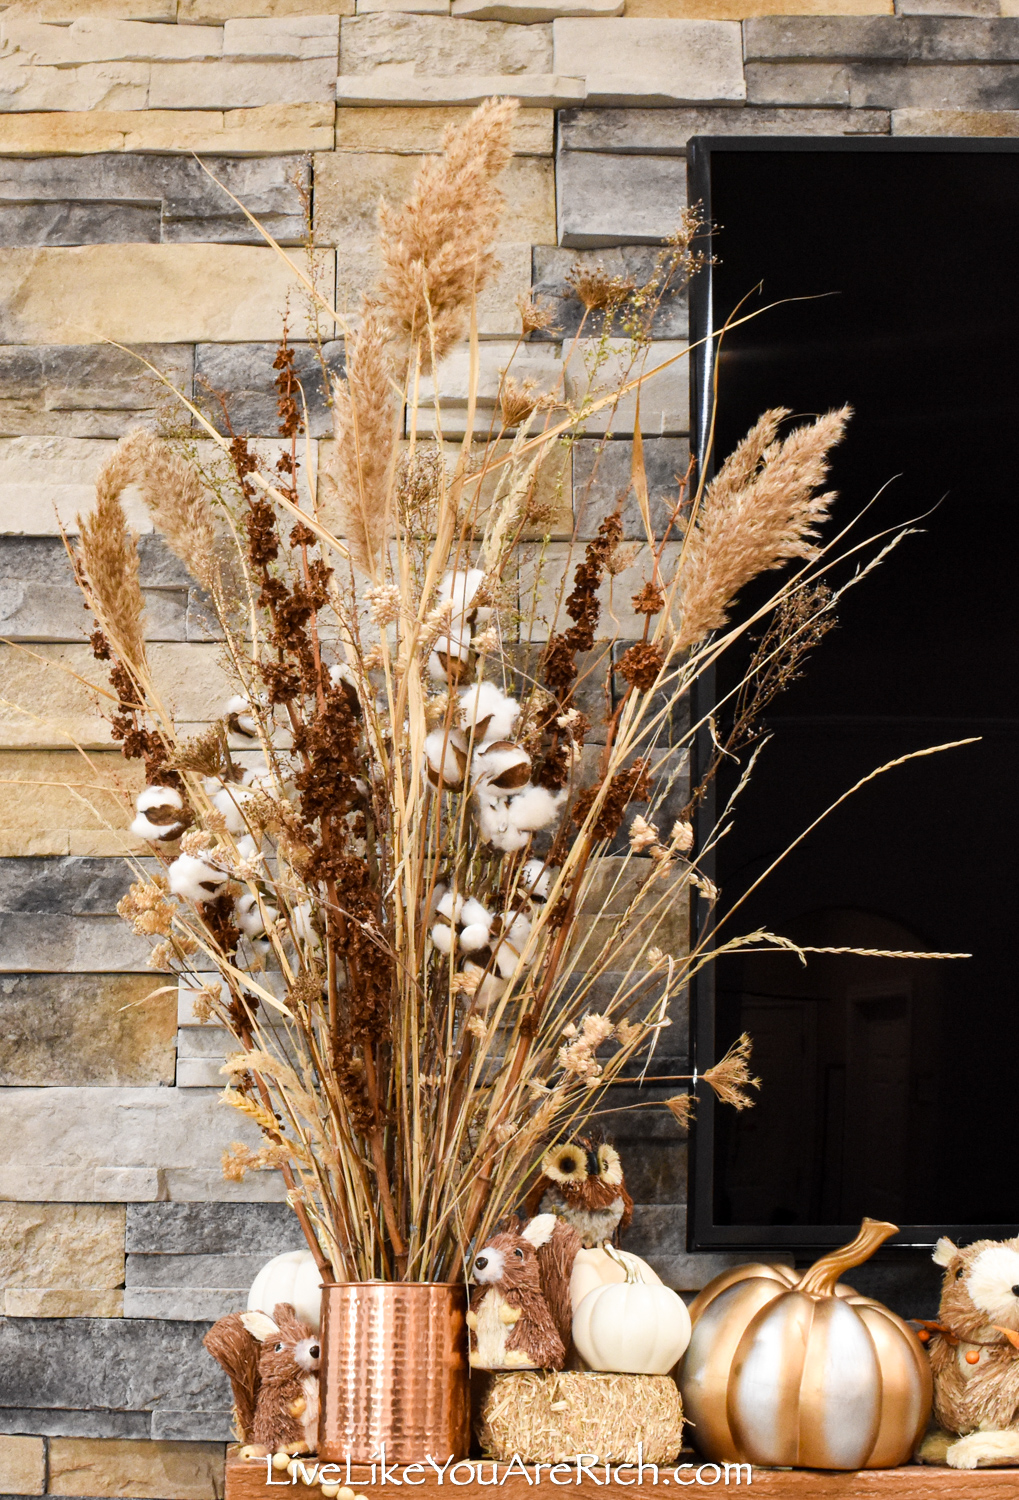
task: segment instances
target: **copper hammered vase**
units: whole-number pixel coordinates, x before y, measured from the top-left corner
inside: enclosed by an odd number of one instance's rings
[[[468,1457],[470,1438],[470,1409],[466,1287],[460,1283],[331,1283],[323,1285],[321,1337],[323,1355],[319,1455],[322,1461],[367,1463],[377,1458],[384,1444],[386,1462],[407,1463],[423,1461],[429,1455],[441,1462]]]

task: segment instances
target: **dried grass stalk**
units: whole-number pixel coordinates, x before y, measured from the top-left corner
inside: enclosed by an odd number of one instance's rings
[[[782,408],[765,412],[707,487],[699,512],[686,538],[680,577],[682,619],[677,646],[690,647],[727,622],[730,606],[740,590],[757,575],[795,557],[808,560],[816,557],[816,525],[826,518],[835,493],[814,494],[829,472],[828,452],[841,438],[852,410],[847,405],[793,431],[783,442],[775,439],[780,424],[790,413]]]
[[[77,517],[80,536],[78,558],[88,583],[98,618],[116,653],[136,678],[146,669],[143,617],[145,607],[139,580],[139,561],[136,537],[129,531],[121,497],[123,492],[134,480],[134,451],[131,438],[123,439],[100,470],[96,482],[96,506],[86,517]]]
[[[152,433],[139,429],[129,434],[120,445],[131,466],[132,482],[138,486],[155,524],[172,550],[202,587],[211,593],[218,583],[217,535],[212,508],[196,471],[185,459]]]
[[[388,351],[388,337],[374,307],[368,308],[358,333],[346,341],[346,376],[333,378],[333,427],[337,446],[332,464],[322,471],[323,488],[332,495],[337,511],[337,528],[349,547],[352,562],[364,573],[376,578],[393,517],[392,486],[396,440],[396,407],[393,391],[393,370]]]
[[[466,331],[471,301],[489,280],[498,265],[492,244],[505,204],[496,180],[512,156],[510,140],[517,101],[492,99],[482,104],[462,127],[449,127],[444,138],[444,155],[427,160],[416,179],[409,199],[398,208],[380,204],[381,251],[384,267],[377,294],[395,335],[409,346],[421,344],[423,369],[442,358]]]
[[[683,1418],[680,1394],[673,1377],[579,1371],[551,1372],[518,1372],[493,1375],[482,1407],[478,1435],[485,1456],[507,1463],[517,1454],[524,1463],[572,1461],[578,1454],[595,1455],[602,1462],[635,1463],[640,1441],[644,1462],[662,1464],[674,1461],[682,1446]]]
[[[761,1080],[751,1075],[749,1068],[749,1061],[752,1043],[749,1034],[743,1033],[718,1064],[707,1070],[702,1076],[713,1090],[720,1101],[740,1110],[750,1107],[756,1102],[747,1093],[748,1088],[760,1088]]]

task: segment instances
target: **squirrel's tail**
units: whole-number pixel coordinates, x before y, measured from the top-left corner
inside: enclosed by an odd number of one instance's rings
[[[225,1371],[231,1383],[237,1420],[242,1443],[248,1441],[254,1418],[259,1382],[258,1367],[260,1347],[257,1341],[243,1325],[240,1313],[233,1313],[215,1322],[203,1340],[204,1346]]]

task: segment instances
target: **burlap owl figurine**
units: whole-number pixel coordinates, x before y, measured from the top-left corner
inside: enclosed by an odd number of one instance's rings
[[[946,1433],[957,1437],[946,1445],[945,1434],[931,1434],[919,1455],[931,1462],[940,1459],[959,1469],[1019,1464],[1019,1238],[999,1242],[980,1240],[961,1250],[948,1238],[939,1239],[932,1258],[945,1269],[938,1320],[925,1326],[934,1380],[934,1415]]]

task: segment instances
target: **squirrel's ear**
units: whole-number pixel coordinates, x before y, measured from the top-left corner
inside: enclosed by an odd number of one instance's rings
[[[948,1237],[940,1237],[937,1242],[932,1255],[933,1261],[940,1266],[947,1267],[959,1253],[958,1248]]]
[[[278,1335],[279,1331],[277,1324],[265,1313],[258,1311],[242,1312],[241,1320],[246,1330],[259,1342],[264,1342],[270,1337]]]
[[[529,1241],[536,1249],[547,1243],[551,1238],[554,1232],[557,1220],[554,1214],[548,1213],[539,1215],[531,1219],[521,1232],[521,1236]]]

